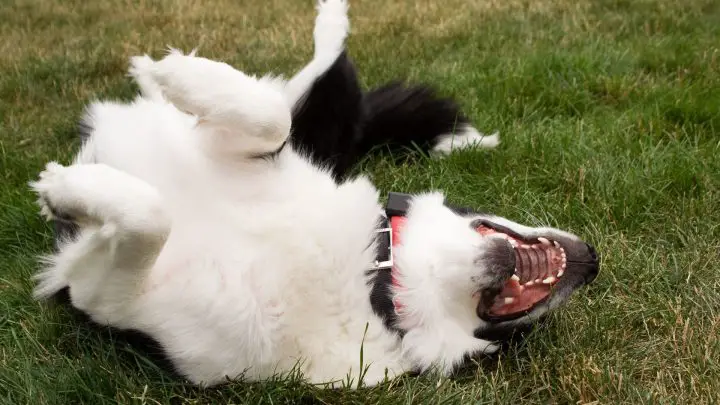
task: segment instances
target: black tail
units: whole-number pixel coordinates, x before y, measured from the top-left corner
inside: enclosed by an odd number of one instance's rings
[[[437,97],[431,89],[423,86],[408,87],[400,83],[393,83],[363,94],[359,84],[355,67],[347,55],[343,53],[326,73],[315,82],[302,105],[293,112],[293,129],[292,142],[294,147],[310,155],[316,163],[331,167],[336,178],[341,180],[356,163],[378,146],[387,146],[394,150],[414,148],[427,152],[436,145],[438,136],[455,133],[457,129],[470,125],[454,101]]]
[[[424,86],[418,86],[408,87],[399,82],[395,82],[366,93],[362,105],[367,113],[363,127],[363,134],[359,149],[366,152],[379,145],[387,145],[393,149],[413,147],[420,148],[423,152],[427,152],[436,145],[438,135],[455,133],[457,129],[469,125],[469,121],[461,112],[459,106],[450,98],[439,98],[431,88]]]

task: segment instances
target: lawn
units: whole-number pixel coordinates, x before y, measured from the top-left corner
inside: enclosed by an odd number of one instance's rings
[[[718,403],[720,395],[720,165],[720,3],[713,0],[473,0],[351,0],[352,33],[348,45],[368,88],[399,77],[432,84],[443,94],[456,97],[480,130],[500,130],[503,144],[492,152],[466,151],[441,160],[419,158],[399,166],[382,157],[363,165],[383,191],[411,192],[433,188],[445,189],[452,202],[484,209],[529,224],[547,224],[571,230],[595,244],[604,261],[597,282],[577,294],[540,329],[496,360],[483,360],[451,379],[407,378],[374,389],[324,391],[292,379],[258,384],[235,383],[219,388],[199,390],[175,378],[112,335],[86,326],[64,309],[37,303],[30,296],[37,255],[52,249],[52,230],[40,218],[27,184],[49,159],[67,163],[77,146],[76,121],[86,102],[96,98],[131,99],[137,90],[125,75],[128,57],[145,52],[159,57],[167,44],[187,50],[199,46],[201,55],[224,60],[247,72],[292,74],[310,58],[313,9],[311,0],[95,0],[5,0],[0,3],[0,321],[0,401],[7,404],[194,403],[604,403]]]

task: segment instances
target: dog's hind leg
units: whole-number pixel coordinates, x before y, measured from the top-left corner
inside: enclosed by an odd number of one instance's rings
[[[286,83],[284,92],[290,105],[294,110],[300,107],[314,83],[330,69],[345,49],[345,40],[349,32],[349,22],[347,14],[348,7],[347,0],[318,0],[318,14],[315,21],[314,34],[314,55],[312,61]]]
[[[69,287],[72,304],[86,313],[97,322],[123,328],[132,326],[126,324],[133,300],[139,293],[148,274],[170,233],[171,222],[157,191],[147,183],[103,164],[74,164],[66,168],[52,161],[31,186],[38,195],[42,214],[50,219],[57,218],[70,220],[79,225],[82,231],[69,242],[63,243],[59,253],[50,259],[50,266],[38,276],[40,282],[35,291],[36,298],[49,297],[64,287]]]
[[[439,155],[444,155],[456,150],[473,147],[492,148],[498,145],[500,141],[497,133],[486,135],[475,129],[456,103],[452,99],[438,97],[431,88],[423,86],[407,86],[401,83],[392,83],[363,94],[357,76],[355,67],[342,46],[339,23],[327,25],[326,21],[340,21],[339,14],[321,8],[315,28],[316,58],[292,79],[287,87],[296,100],[293,111],[293,146],[305,152],[319,164],[331,168],[336,179],[341,180],[348,174],[352,167],[378,147],[388,147],[393,151],[418,150]],[[332,55],[332,63],[328,63]]]

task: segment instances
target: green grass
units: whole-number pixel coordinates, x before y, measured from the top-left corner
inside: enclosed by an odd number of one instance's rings
[[[568,403],[717,403],[720,399],[720,135],[720,3],[710,0],[500,1],[365,0],[352,2],[350,50],[368,87],[399,77],[434,84],[443,94],[456,97],[480,129],[500,129],[504,142],[493,152],[463,152],[441,161],[422,159],[398,166],[380,158],[365,165],[382,191],[414,191],[443,188],[454,202],[485,209],[529,224],[548,224],[575,231],[596,245],[604,260],[597,282],[577,295],[540,330],[498,360],[480,362],[453,379],[404,378],[385,386],[357,391],[323,391],[289,379],[257,384],[234,383],[220,388],[201,390],[175,379],[113,336],[84,326],[64,310],[35,303],[30,296],[37,255],[51,250],[52,232],[40,218],[26,185],[51,158],[67,162],[76,146],[75,123],[85,103],[95,98],[130,99],[136,90],[125,76],[128,56],[146,52],[158,56],[167,43],[187,50],[201,44],[201,55],[225,60],[246,71],[292,73],[310,58],[313,8],[310,1],[277,0],[249,1],[138,0],[94,1],[5,0],[0,5],[0,354],[0,401],[7,404],[146,403]]]

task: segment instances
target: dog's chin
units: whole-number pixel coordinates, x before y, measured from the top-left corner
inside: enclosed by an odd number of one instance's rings
[[[490,324],[497,324],[515,320],[536,312],[547,312],[541,310],[556,306],[568,299],[572,292],[589,283],[597,276],[599,265],[599,260],[593,247],[575,237],[571,237],[564,233],[548,231],[543,234],[523,235],[508,228],[486,221],[474,225],[476,230],[484,236],[503,237],[512,248],[514,259],[507,262],[514,263],[514,269],[506,269],[505,274],[509,274],[503,281],[501,288],[491,288],[481,292],[482,298],[476,308],[477,317]]]

